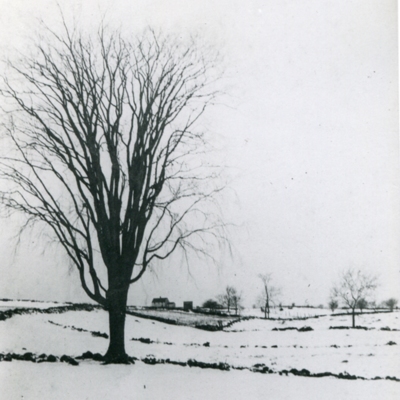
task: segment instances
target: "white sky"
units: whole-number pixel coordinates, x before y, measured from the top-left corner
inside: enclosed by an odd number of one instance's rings
[[[245,0],[153,0],[71,1],[61,3],[67,16],[74,14],[80,23],[95,24],[101,14],[112,24],[133,32],[148,25],[185,34],[197,33],[222,51],[227,72],[223,84],[228,94],[221,105],[208,114],[205,123],[220,148],[221,162],[230,166],[231,187],[236,193],[236,200],[223,204],[227,219],[241,226],[232,232],[234,258],[225,260],[219,269],[193,260],[189,274],[176,258],[166,263],[156,276],[149,274],[131,288],[131,302],[143,304],[158,296],[166,296],[179,305],[183,300],[193,300],[197,304],[218,294],[229,283],[242,290],[247,305],[253,304],[260,289],[257,274],[271,272],[277,286],[282,287],[282,301],[314,304],[327,303],[332,283],[343,268],[354,267],[379,274],[381,285],[376,295],[379,301],[391,296],[400,297],[400,222],[398,104],[397,8],[395,0]],[[0,297],[87,301],[74,272],[70,271],[62,250],[54,246],[44,252],[45,239],[27,236],[15,257],[11,239],[18,220],[1,220],[0,249]],[[23,51],[26,39],[38,30],[37,17],[54,27],[59,19],[54,1],[0,0],[0,50],[4,56],[15,46]]]

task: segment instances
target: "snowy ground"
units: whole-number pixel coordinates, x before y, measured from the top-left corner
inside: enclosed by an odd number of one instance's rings
[[[331,314],[331,310],[321,308],[301,307],[285,307],[281,308],[277,306],[270,309],[270,318],[287,318],[285,319],[294,318],[304,318],[323,315],[327,315]],[[250,308],[242,311],[240,315],[247,316],[254,316],[262,318],[264,317],[264,312],[262,312],[260,308]]]
[[[11,309],[20,308],[30,308],[45,309],[53,307],[63,306],[67,305],[66,303],[46,302],[35,301],[23,300],[11,300],[3,301],[5,300],[0,300],[0,311],[3,311]]]
[[[221,321],[224,325],[230,321],[239,319],[234,310],[232,310],[229,315],[225,309],[223,310],[225,316],[209,314],[202,314],[190,311],[188,312],[175,310],[137,309],[134,306],[129,309],[134,313],[163,318],[176,322],[180,325],[186,325],[190,326],[201,325],[218,325],[218,321]],[[298,307],[289,308],[287,307],[282,308],[274,307],[270,309],[270,319],[301,319],[319,316],[324,316],[332,314],[329,310],[320,308]],[[264,318],[264,314],[260,308],[243,309],[239,312],[241,317],[250,317]],[[345,313],[345,310],[339,310],[338,313]]]
[[[113,366],[89,365],[74,367],[60,363],[50,365],[15,362],[9,363],[0,363],[0,373],[2,384],[2,399],[22,399],[26,400],[49,399],[65,400],[98,399],[181,400],[227,399],[232,400],[252,399],[295,400],[310,399],[339,400],[349,399],[354,400],[382,399],[389,400],[399,399],[399,383],[387,381],[349,381],[330,378],[319,379],[257,374],[247,371],[225,371],[203,370],[167,365],[159,365],[151,366],[140,363],[130,366]]]
[[[328,316],[332,315],[331,309],[301,306],[297,306],[291,307],[284,306],[283,309],[277,306],[270,309],[270,319],[298,319],[309,318],[319,316]],[[249,308],[241,311],[241,316],[253,316],[261,318],[264,318],[264,312],[262,312],[260,308]],[[349,312],[349,310],[337,309],[333,314],[344,314]],[[386,309],[381,309],[379,310],[375,310],[380,312],[389,311]],[[369,309],[365,311],[367,313],[375,311]]]
[[[230,322],[238,320],[239,316],[231,315],[233,316],[224,316],[208,314],[203,314],[190,311],[187,312],[179,310],[154,310],[150,309],[142,310],[136,310],[134,309],[130,311],[139,316],[143,315],[145,317],[153,317],[164,322],[170,321],[171,323],[175,323],[179,325],[192,326],[192,327],[201,325],[206,326],[214,327],[218,327],[220,324],[224,326]]]
[[[186,362],[191,359],[206,363],[226,363],[231,367],[231,371],[225,371],[167,364],[148,365],[140,361],[128,366],[106,366],[94,361],[81,361],[78,367],[59,362],[39,364],[25,361],[0,362],[0,399],[157,399],[236,399],[243,398],[304,399],[308,398],[341,399],[400,399],[400,382],[385,380],[345,380],[332,377],[317,378],[279,375],[282,370],[306,369],[313,373],[330,372],[335,374],[346,373],[369,379],[388,376],[400,378],[400,312],[380,314],[370,314],[357,317],[356,323],[370,330],[331,330],[329,326],[349,326],[350,316],[331,316],[295,321],[269,321],[255,319],[239,322],[220,332],[210,332],[183,326],[175,326],[127,315],[126,342],[128,354],[140,359],[148,358]],[[92,331],[108,333],[107,313],[101,310],[90,311],[70,311],[59,314],[34,314],[16,315],[0,323],[0,353],[27,353],[78,356],[87,350],[104,354],[108,343],[108,339],[91,335]],[[263,374],[250,371],[255,364],[264,364],[277,373]],[[301,332],[297,330],[273,331],[274,328],[301,328],[305,326],[312,327],[312,331]],[[235,370],[244,367],[249,369]]]

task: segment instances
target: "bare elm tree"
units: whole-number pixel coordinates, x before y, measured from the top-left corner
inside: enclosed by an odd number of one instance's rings
[[[110,342],[104,360],[112,363],[129,361],[124,344],[125,316],[129,286],[140,279],[155,262],[164,260],[180,247],[185,253],[191,250],[210,255],[207,245],[225,240],[224,225],[220,220],[215,200],[221,188],[210,182],[218,174],[206,166],[202,156],[207,145],[203,132],[195,128],[196,123],[216,96],[217,58],[202,46],[148,30],[139,36],[127,39],[120,33],[102,28],[93,36],[65,26],[63,35],[47,30],[47,39],[36,43],[30,56],[23,56],[17,61],[8,63],[1,92],[9,119],[1,127],[10,143],[9,152],[1,157],[1,176],[8,181],[1,194],[1,202],[9,212],[22,212],[27,216],[26,227],[38,222],[46,225],[55,236],[78,271],[83,289],[90,298],[105,307],[109,313]]]
[[[352,313],[352,327],[355,328],[355,315],[356,309],[359,305],[361,300],[365,301],[377,287],[377,277],[361,272],[360,270],[348,269],[342,273],[342,276],[332,290],[332,297],[341,300],[347,308],[348,307]]]

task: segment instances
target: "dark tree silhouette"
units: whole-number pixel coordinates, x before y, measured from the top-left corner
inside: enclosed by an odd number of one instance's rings
[[[361,298],[357,303],[357,307],[359,308],[361,312],[365,309],[367,308],[368,304],[368,302],[363,298]]]
[[[343,302],[345,306],[349,307],[352,313],[352,327],[355,328],[355,311],[358,306],[361,299],[365,300],[377,286],[377,278],[361,272],[360,270],[349,269],[344,271],[339,281],[332,290],[332,298],[337,298]]]
[[[8,184],[1,194],[2,204],[11,212],[18,211],[27,215],[26,227],[40,221],[50,228],[78,271],[83,289],[90,298],[104,306],[109,312],[110,343],[105,358],[107,362],[127,362],[124,339],[125,313],[129,286],[140,278],[155,262],[164,260],[180,247],[186,254],[190,249],[210,256],[207,245],[225,240],[224,225],[219,219],[215,199],[221,188],[209,184],[217,174],[211,168],[205,169],[202,155],[207,144],[202,133],[195,130],[195,123],[216,96],[215,85],[217,59],[192,42],[185,44],[177,38],[166,37],[149,30],[135,38],[126,41],[120,33],[101,28],[95,36],[85,35],[64,25],[65,31],[60,35],[48,30],[48,39],[38,42],[32,55],[8,64],[1,92],[9,119],[2,127],[13,149],[1,159],[1,174]]]
[[[331,309],[332,313],[333,312],[337,309],[339,305],[337,300],[333,299],[331,299],[328,304],[330,309]]]
[[[384,302],[384,303],[390,310],[392,313],[394,309],[397,305],[398,303],[398,300],[394,298],[391,298]]]

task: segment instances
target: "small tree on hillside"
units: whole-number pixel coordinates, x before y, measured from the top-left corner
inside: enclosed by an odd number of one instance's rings
[[[280,294],[280,289],[276,287],[271,284],[272,279],[271,274],[259,274],[258,276],[261,280],[263,285],[262,292],[259,298],[259,303],[264,313],[264,318],[269,320],[270,316],[270,308],[272,304],[275,305],[275,302]]]
[[[391,298],[386,301],[385,300],[385,305],[389,308],[392,313],[394,309],[397,306],[398,302],[398,300],[394,298]]]
[[[333,288],[332,291],[333,298],[341,300],[352,312],[352,327],[355,328],[355,311],[358,306],[359,301],[366,298],[374,291],[377,286],[377,278],[362,272],[360,270],[348,269],[342,273],[341,278]]]

